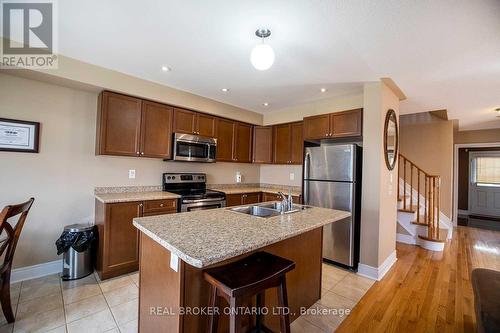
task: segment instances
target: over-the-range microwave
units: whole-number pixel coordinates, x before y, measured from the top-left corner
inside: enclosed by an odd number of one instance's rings
[[[217,139],[215,138],[189,134],[176,133],[174,134],[173,151],[173,160],[181,161],[202,162],[216,162],[216,155]]]

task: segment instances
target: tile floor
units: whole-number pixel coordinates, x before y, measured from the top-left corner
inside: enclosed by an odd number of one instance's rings
[[[13,309],[16,314],[16,322],[12,324],[7,324],[5,318],[0,314],[0,333],[25,332],[66,332],[70,333],[77,332],[91,333],[96,332],[122,333],[137,332],[138,282],[138,272],[116,278],[102,281],[92,275],[80,280],[68,282],[61,282],[58,276],[54,275],[13,284],[11,290]],[[323,264],[322,298],[310,308],[308,312],[292,323],[292,333],[306,332],[316,333],[333,332],[346,316],[339,313],[353,307],[372,285],[373,281],[344,270]]]

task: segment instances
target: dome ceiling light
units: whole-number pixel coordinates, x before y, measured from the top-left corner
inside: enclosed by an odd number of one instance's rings
[[[262,39],[262,43],[255,46],[252,51],[250,56],[250,60],[253,66],[258,70],[263,71],[269,69],[273,65],[275,57],[274,52],[271,46],[264,44],[264,39],[271,35],[271,31],[268,29],[259,29],[254,33],[258,37]]]

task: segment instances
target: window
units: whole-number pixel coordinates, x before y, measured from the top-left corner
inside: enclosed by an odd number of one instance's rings
[[[475,177],[474,181],[475,183],[500,185],[500,157],[477,157],[474,159],[475,169]]]

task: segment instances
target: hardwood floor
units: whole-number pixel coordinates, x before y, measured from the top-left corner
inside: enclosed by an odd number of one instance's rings
[[[432,252],[416,246],[397,243],[397,254],[398,260],[381,282],[375,283],[359,302],[348,317],[343,321],[336,332],[476,332],[473,294],[470,278],[471,271],[475,268],[481,267],[500,270],[500,232],[459,226],[454,232],[453,239],[447,243],[444,252]]]

